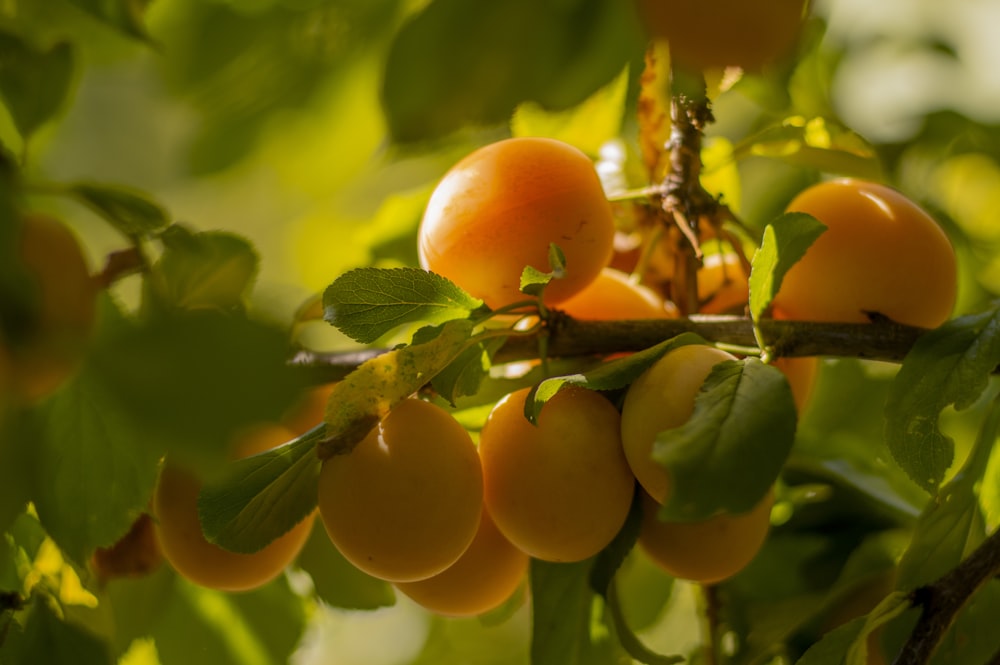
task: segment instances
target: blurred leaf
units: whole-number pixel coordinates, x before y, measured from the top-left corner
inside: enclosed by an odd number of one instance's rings
[[[257,275],[260,259],[250,241],[234,234],[223,232],[207,232],[193,233],[175,224],[162,234],[165,249],[147,281],[147,288],[153,289],[173,307],[190,310],[206,308],[238,309],[243,307]]]
[[[457,318],[464,318],[483,305],[481,300],[472,297],[448,279],[437,274],[414,268],[379,269],[375,268],[359,268],[341,275],[324,292],[325,319],[345,334],[361,343],[372,343],[385,334],[406,323],[422,322],[434,324]]]
[[[803,257],[815,240],[826,230],[826,226],[808,214],[800,213],[786,213],[770,224],[765,229],[760,249],[754,254],[749,282],[750,292],[750,312],[754,321],[758,321],[770,305],[774,297],[778,292],[785,275],[792,266]]]
[[[983,312],[954,319],[921,337],[907,355],[893,383],[885,405],[885,436],[893,458],[917,484],[930,493],[936,490],[953,460],[955,442],[939,430],[938,419],[941,411],[950,404],[960,411],[972,405],[986,389],[989,377],[1000,362],[1000,308],[995,306]]]
[[[821,639],[810,647],[796,663],[796,665],[847,665],[847,655],[852,645],[865,628],[865,617],[859,617],[825,634]]]
[[[64,41],[56,44],[46,51],[38,50],[13,34],[0,32],[0,94],[18,131],[24,139],[28,138],[41,126],[55,115],[65,102],[72,82],[75,56],[72,46]]]
[[[203,487],[198,500],[199,517],[207,539],[230,551],[248,553],[259,551],[311,514],[316,507],[320,461],[315,454],[315,444],[324,435],[323,428],[316,428],[294,440],[265,452],[232,462],[225,469],[223,478]]]
[[[539,136],[557,139],[575,146],[591,156],[597,155],[602,145],[620,135],[626,107],[626,96],[629,80],[627,68],[609,84],[601,88],[576,107],[565,111],[546,111],[536,103],[526,102],[516,108],[511,122],[512,134],[516,136]]]
[[[320,600],[333,607],[356,610],[370,610],[393,605],[396,597],[390,584],[367,575],[345,559],[331,542],[322,524],[317,524],[313,529],[310,537],[297,559],[298,565],[311,576],[316,594]]]
[[[384,417],[395,404],[411,395],[451,363],[472,344],[473,322],[463,319],[448,321],[437,329],[438,334],[427,341],[393,350],[365,362],[333,387],[326,410],[326,440],[321,443],[320,456],[324,457],[328,451],[349,450],[368,433],[380,419]]]
[[[150,41],[144,22],[144,13],[147,7],[151,4],[152,0],[67,0],[125,35],[144,41]]]
[[[874,148],[855,132],[821,117],[809,118],[794,116],[786,119],[781,125],[767,129],[739,146],[735,153],[738,157],[749,155],[776,159],[798,167],[811,168],[822,172],[871,180],[882,180],[882,168]]]
[[[118,185],[112,185],[88,183],[77,183],[69,186],[68,193],[78,198],[85,204],[107,220],[124,235],[132,237],[150,234],[166,226],[170,220],[169,215],[165,209],[144,193]]]
[[[35,424],[31,446],[34,470],[32,497],[42,524],[63,551],[79,564],[84,564],[95,547],[111,545],[123,535],[146,506],[155,484],[161,449],[128,410],[104,384],[96,367],[86,365],[75,379],[44,403],[33,416]],[[121,314],[108,298],[101,299],[99,330],[103,332],[96,343],[106,349],[114,335],[124,324]]]
[[[593,595],[588,582],[593,561],[587,560],[575,563],[553,563],[532,559],[530,565],[530,585],[532,596],[532,630],[531,665],[577,665],[584,662],[591,643],[590,634],[590,618]]]
[[[141,423],[147,434],[137,439],[148,446],[153,438],[158,450],[165,444],[171,454],[192,463],[219,463],[228,459],[226,448],[235,429],[262,420],[277,420],[303,390],[303,378],[287,362],[289,350],[286,332],[278,328],[210,309],[155,317],[142,323],[126,325],[109,336],[107,342],[92,353],[92,363],[108,394]]]
[[[431,383],[437,393],[454,407],[460,398],[474,396],[478,393],[483,381],[488,377],[491,364],[490,359],[493,353],[501,347],[505,341],[502,337],[471,346],[464,351],[453,361],[433,378]]]
[[[730,208],[733,212],[738,214],[742,200],[742,190],[741,177],[737,162],[734,158],[734,147],[731,141],[721,136],[714,136],[705,138],[701,154],[703,168],[700,179],[703,187],[711,194]]]
[[[516,0],[486,5],[472,4],[458,0],[435,0],[399,30],[388,56],[382,96],[392,137],[397,141],[407,142],[444,136],[463,127],[505,122],[521,102],[534,101],[546,110],[564,110],[579,104],[612,79],[635,54],[636,44],[641,44],[632,7],[614,0],[591,0],[569,3],[552,0]]]
[[[525,402],[525,417],[531,422],[535,424],[545,403],[566,385],[575,385],[594,390],[614,390],[624,388],[630,384],[666,353],[678,347],[690,344],[704,344],[705,340],[692,333],[683,333],[657,345],[613,361],[602,363],[595,368],[579,374],[558,376],[546,379],[537,384],[529,394]]]
[[[671,491],[660,513],[661,518],[681,521],[703,520],[722,510],[729,513],[745,513],[754,507],[772,486],[787,458],[795,438],[796,411],[790,388],[781,371],[754,358],[748,358],[738,361],[724,361],[714,366],[695,399],[694,413],[685,424],[658,434],[653,449],[653,459],[670,471]]]
[[[637,540],[642,520],[641,502],[637,491],[625,522],[613,541],[606,546],[596,557],[590,576],[590,584],[595,593],[607,599],[610,587],[618,571],[629,554],[633,549]]]
[[[304,601],[293,593],[283,576],[261,588],[238,594],[229,594],[205,589],[178,578],[173,592],[163,605],[163,612],[152,631],[161,665],[267,665],[271,663],[287,663],[302,636],[306,621]]]
[[[156,571],[148,576],[136,578],[123,578],[110,581],[100,594],[98,612],[103,607],[112,614],[113,640],[116,650],[119,654],[124,652],[134,640],[150,634],[161,617],[165,607],[174,593],[178,578],[169,565],[164,564]]]
[[[15,622],[3,643],[4,665],[36,665],[40,663],[50,663],[54,664],[71,663],[82,665],[110,665],[114,662],[109,647],[92,634],[73,624],[62,620],[51,605],[52,599],[41,593],[35,595],[27,615],[23,630]]]

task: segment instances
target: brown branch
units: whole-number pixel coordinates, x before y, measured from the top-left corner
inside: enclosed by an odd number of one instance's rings
[[[998,529],[959,565],[931,584],[914,590],[911,595],[913,605],[922,608],[921,615],[909,638],[894,661],[893,665],[922,665],[928,662],[960,611],[971,597],[985,584],[1000,573],[1000,529]],[[990,661],[991,665],[1000,662],[1000,652]]]
[[[757,347],[751,321],[744,317],[703,315],[673,320],[583,321],[566,316],[555,316],[547,330],[549,357],[559,358],[591,356],[641,350],[685,332],[695,333],[712,343],[744,347]],[[775,357],[816,356],[852,357],[900,363],[925,329],[882,321],[868,324],[824,323],[763,320],[759,326]],[[310,375],[310,380],[319,383],[341,379],[365,360],[383,353],[388,349],[369,349],[344,353],[320,353],[300,351],[291,361]],[[510,337],[494,356],[494,362],[499,363],[536,358],[538,354],[538,334]]]

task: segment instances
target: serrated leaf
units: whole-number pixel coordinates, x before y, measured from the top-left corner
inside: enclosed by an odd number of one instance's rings
[[[325,530],[317,525],[313,530],[309,539],[297,558],[297,565],[311,576],[316,596],[331,607],[355,610],[370,610],[393,605],[395,601],[395,595],[391,585],[383,581],[367,575],[345,559],[331,542]]]
[[[118,230],[128,237],[132,237],[150,234],[167,226],[170,221],[169,215],[163,207],[143,192],[121,186],[92,183],[76,183],[69,186],[67,191],[108,221]]]
[[[144,11],[153,0],[68,0],[73,4],[105,23],[116,29],[123,34],[144,41],[150,41],[144,22]]]
[[[376,423],[386,415],[393,406],[413,393],[432,379],[475,342],[472,338],[473,323],[465,318],[446,322],[440,327],[436,336],[423,343],[407,346],[387,352],[365,362],[333,387],[326,410],[326,440],[321,443],[320,457],[350,449],[368,433]]]
[[[1000,308],[994,307],[987,311],[955,319],[920,337],[907,355],[892,384],[885,406],[885,437],[893,458],[912,480],[928,492],[934,492],[952,463],[954,455],[954,441],[939,430],[938,419],[941,411],[950,404],[957,410],[968,408],[981,396],[995,367],[1000,363]]]
[[[660,513],[662,518],[683,521],[704,520],[718,512],[743,513],[752,509],[768,491],[778,475],[793,445],[796,426],[796,410],[789,386],[781,371],[754,358],[737,361],[723,361],[714,366],[695,399],[694,412],[685,424],[658,434],[653,447],[653,459],[669,470],[671,491]]]
[[[785,275],[792,266],[803,257],[810,246],[826,230],[826,226],[810,215],[803,213],[786,213],[765,227],[761,248],[754,254],[749,282],[750,296],[749,301],[751,318],[756,322],[763,315],[778,292]]]
[[[525,417],[531,422],[535,424],[545,403],[567,385],[575,385],[594,390],[616,390],[628,386],[647,369],[669,351],[688,344],[704,344],[706,340],[693,333],[683,333],[657,345],[615,360],[604,363],[591,370],[582,373],[553,377],[540,382],[529,394],[525,402]]]
[[[173,226],[162,235],[165,249],[147,281],[148,289],[155,289],[155,294],[174,307],[190,310],[207,308],[230,309],[243,307],[256,278],[260,260],[252,244],[244,238],[231,233],[217,231],[193,233],[179,226]]]
[[[472,297],[448,279],[434,273],[412,268],[379,269],[375,268],[359,268],[341,275],[325,290],[324,299],[325,319],[346,335],[361,343],[371,343],[403,324],[421,322],[434,324],[465,317],[483,305],[482,301]]]
[[[532,626],[531,665],[578,665],[584,662],[591,643],[590,632],[590,617],[593,594],[588,583],[592,563],[590,559],[574,563],[553,563],[532,559],[530,565],[530,587],[532,595]]]
[[[232,462],[228,467],[223,478],[203,487],[198,498],[199,515],[204,533],[208,540],[230,551],[248,553],[259,551],[311,514],[316,506],[321,462],[315,454],[315,445],[324,435],[323,427],[317,427],[296,439],[263,453]]]
[[[0,94],[19,133],[26,139],[58,112],[67,98],[72,81],[75,55],[72,46],[64,41],[56,44],[46,51],[39,50],[12,34],[0,31]]]
[[[27,616],[23,629],[15,622],[9,629],[2,646],[5,665],[36,665],[40,663],[72,663],[82,665],[110,665],[114,662],[110,647],[94,635],[78,626],[63,620],[50,604],[52,600],[44,594],[36,594]]]

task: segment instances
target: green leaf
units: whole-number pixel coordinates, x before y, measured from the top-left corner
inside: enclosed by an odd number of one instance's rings
[[[618,571],[633,548],[638,538],[642,519],[642,509],[641,494],[637,492],[634,498],[628,515],[625,522],[619,532],[611,542],[596,556],[590,577],[590,584],[595,593],[609,601],[609,590]]]
[[[207,232],[193,233],[175,224],[162,235],[165,249],[148,280],[149,287],[172,306],[182,309],[216,308],[223,309],[242,308],[257,275],[260,259],[250,241],[237,235],[224,232]]]
[[[808,214],[802,213],[786,213],[765,227],[761,248],[754,254],[749,282],[750,294],[749,300],[751,316],[755,322],[763,315],[778,292],[785,275],[792,266],[804,256],[809,247],[826,230],[826,226]]]
[[[144,41],[150,41],[144,22],[144,11],[153,0],[68,0],[73,4],[125,35]]]
[[[290,662],[291,656],[301,639],[306,622],[305,600],[290,590],[286,579],[282,576],[258,589],[236,594],[204,589],[178,577],[173,592],[164,603],[161,615],[150,634],[155,640],[160,664],[183,663],[187,665],[264,665]]]
[[[117,185],[90,183],[75,183],[68,187],[67,192],[79,200],[108,221],[120,232],[129,237],[133,237],[150,234],[163,228],[169,224],[170,216],[162,206],[143,192]]]
[[[590,629],[590,618],[593,595],[588,582],[593,561],[589,560],[573,563],[553,563],[532,559],[530,566],[530,585],[532,596],[532,628],[531,665],[575,665],[583,662],[591,644]]]
[[[866,617],[858,617],[825,634],[822,638],[808,649],[796,663],[796,665],[843,665],[847,663],[847,654],[865,626]]]
[[[714,366],[695,399],[694,411],[690,419],[679,427],[660,433],[654,443],[653,458],[671,472],[671,492],[660,514],[662,518],[683,521],[704,520],[720,510],[730,513],[744,513],[753,508],[767,492],[777,477],[791,449],[795,437],[796,411],[790,388],[781,371],[752,357],[738,361],[724,361]]]
[[[32,497],[42,523],[61,549],[79,564],[84,563],[96,547],[110,545],[123,535],[146,506],[155,484],[161,450],[124,405],[107,389],[97,368],[86,364],[75,379],[44,403],[32,417],[34,422],[32,448],[33,475]],[[101,298],[101,329],[120,325],[121,315],[108,298]],[[96,342],[104,347],[110,338],[103,337]]]
[[[325,319],[346,335],[362,343],[370,343],[403,324],[416,322],[437,323],[465,317],[483,305],[482,301],[469,295],[449,280],[437,274],[413,268],[382,269],[374,268],[359,268],[341,275],[324,292]]]
[[[911,589],[932,582],[956,566],[986,538],[986,527],[978,497],[978,488],[984,477],[995,443],[1000,435],[1000,401],[994,400],[968,457],[962,467],[949,483],[941,487],[937,497],[929,502],[917,521],[910,544],[900,561],[897,589]]]
[[[533,101],[546,110],[564,110],[579,104],[616,77],[630,59],[640,54],[643,42],[631,8],[616,0],[595,0],[584,3],[537,2],[533,0],[514,0],[486,5],[472,4],[459,0],[434,0],[399,30],[388,54],[382,96],[391,135],[395,141],[406,142],[443,136],[468,125],[496,124],[508,121],[519,102]]]
[[[35,594],[22,631],[15,622],[2,645],[4,665],[35,665],[39,663],[93,665],[111,665],[114,661],[109,646],[87,631],[61,619],[51,605],[54,601],[44,594]]]
[[[929,492],[935,492],[954,458],[954,441],[939,430],[938,418],[942,410],[950,404],[960,411],[969,407],[981,396],[995,367],[1000,363],[1000,308],[994,307],[987,311],[954,319],[921,337],[907,355],[891,387],[885,406],[885,437],[893,458],[914,482]]]
[[[248,553],[259,551],[312,513],[317,503],[318,481],[321,463],[315,452],[315,446],[325,433],[322,427],[317,427],[294,440],[265,452],[230,463],[223,478],[204,486],[198,498],[199,514],[205,536],[210,541],[230,551]]]
[[[404,347],[387,352],[365,362],[333,387],[325,414],[327,439],[321,443],[320,457],[352,449],[395,404],[413,394],[461,355],[469,346],[477,343],[472,334],[475,325],[465,318],[444,323],[437,331],[437,335],[425,342]]]
[[[65,102],[72,83],[75,55],[72,46],[65,42],[56,43],[46,51],[37,49],[17,36],[6,32],[0,32],[0,93],[16,128],[23,138],[27,139],[40,127],[55,116]]]
[[[453,361],[432,379],[431,384],[437,393],[452,406],[456,406],[458,400],[463,397],[476,396],[483,382],[488,376],[491,365],[491,357],[503,344],[505,340],[498,338],[471,346],[464,351]]]
[[[605,595],[607,604],[607,609],[613,623],[616,635],[624,649],[633,660],[644,665],[673,665],[684,662],[685,658],[679,655],[665,655],[654,652],[644,644],[627,623],[623,611],[617,585],[612,582]]]
[[[627,387],[647,369],[669,351],[688,344],[704,344],[705,340],[694,333],[684,333],[651,347],[616,360],[600,364],[594,369],[578,374],[553,377],[540,382],[529,394],[525,403],[525,417],[531,422],[535,424],[545,403],[567,385],[575,385],[594,390],[614,390]]]
[[[138,438],[138,444],[154,444],[161,454],[165,444],[169,453],[192,464],[216,464],[228,459],[227,447],[233,433],[243,426],[263,420],[278,420],[304,389],[304,378],[287,362],[289,355],[287,333],[279,328],[215,310],[202,310],[158,316],[140,324],[124,323],[115,331],[109,331],[106,341],[91,354],[91,361],[107,392],[141,424],[147,434]]]
[[[395,601],[395,595],[391,585],[383,581],[367,575],[345,559],[331,542],[324,528],[320,525],[315,526],[309,539],[297,559],[298,566],[308,573],[312,579],[315,593],[321,601],[333,607],[355,610],[370,610],[393,605]]]
[[[542,295],[546,286],[554,279],[553,273],[549,273],[543,272],[532,266],[527,266],[523,269],[520,280],[519,290],[527,295],[538,297]]]

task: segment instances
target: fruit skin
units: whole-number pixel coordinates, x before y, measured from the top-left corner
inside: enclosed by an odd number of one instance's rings
[[[557,562],[579,561],[597,553],[613,539],[625,521],[634,491],[635,481],[622,452],[619,413],[611,403],[598,393],[572,385],[562,389],[544,405],[536,427],[523,416],[527,388],[512,393],[500,400],[491,412],[480,434],[480,453],[483,463],[486,505],[501,532],[518,548],[539,559]]]
[[[577,319],[586,320],[609,320],[663,318],[679,318],[680,312],[672,302],[664,300],[649,288],[630,282],[627,274],[611,268],[604,268],[593,281],[581,291],[559,305],[560,309]]]
[[[319,481],[319,512],[331,540],[348,561],[367,574],[390,582],[411,582],[437,575],[456,562],[471,543],[477,531],[483,503],[483,473],[473,439],[449,413],[435,405],[412,397],[398,404],[350,453],[329,458],[323,464]]]
[[[808,213],[829,227],[807,251],[803,258],[787,272],[772,306],[787,319],[832,322],[870,322],[869,313],[878,313],[899,323],[932,328],[939,326],[950,316],[956,300],[957,276],[955,253],[946,234],[926,212],[899,192],[880,184],[850,179],[839,179],[814,185],[803,191],[789,203],[786,210]]]
[[[494,309],[527,298],[519,292],[520,275],[527,264],[547,273],[550,269],[548,257],[550,243],[556,243],[566,256],[566,277],[554,280],[545,290],[545,303],[552,304],[565,300],[588,285],[612,258],[614,230],[613,213],[590,158],[574,147],[554,139],[522,137],[503,140],[478,149],[453,166],[436,187],[427,206],[417,235],[421,267],[447,277]]]
[[[725,360],[736,360],[732,354],[704,345],[686,345],[669,351],[634,381],[628,390],[622,407],[621,436],[625,455],[632,471],[644,489],[658,502],[665,502],[669,492],[669,479],[667,471],[651,458],[656,435],[685,423],[693,414],[695,398],[714,365]]]
[[[225,591],[244,591],[259,587],[277,577],[296,557],[308,538],[314,519],[314,513],[260,551],[249,554],[230,552],[206,540],[199,521],[197,501],[201,486],[199,479],[187,470],[172,464],[168,460],[161,470],[153,500],[154,515],[157,521],[157,535],[165,557],[177,572],[192,582],[208,588]],[[244,457],[266,451],[294,438],[293,432],[275,424],[264,424],[242,432],[234,446],[236,458]]]
[[[646,554],[660,567],[674,577],[704,584],[713,584],[732,577],[748,565],[760,550],[769,531],[771,508],[774,502],[773,489],[752,510],[742,514],[720,514],[703,521],[686,523],[658,521],[657,514],[660,505],[646,494],[644,498],[642,520],[638,542]]]
[[[767,0],[763,2],[748,2],[744,0],[638,0],[639,13],[650,36],[668,40],[671,58],[689,68],[699,70],[734,66],[753,71],[758,70],[789,55],[796,44],[802,25],[807,0]]]
[[[77,370],[95,322],[98,285],[91,275],[81,246],[73,232],[60,221],[46,215],[31,213],[23,216],[20,227],[19,252],[23,265],[37,290],[37,322],[28,341],[9,345],[10,389],[16,402],[34,403],[52,394]]]
[[[709,314],[722,314],[727,313],[742,314],[748,303],[749,297],[748,277],[744,271],[740,257],[734,252],[707,254],[703,260],[703,265],[698,271],[698,298],[701,305],[699,312]]]
[[[458,617],[479,615],[496,608],[513,595],[525,579],[530,558],[506,539],[498,529],[488,512],[484,507],[476,535],[469,547],[454,564],[439,574],[424,580],[395,584],[398,590],[425,608],[440,615]]]

